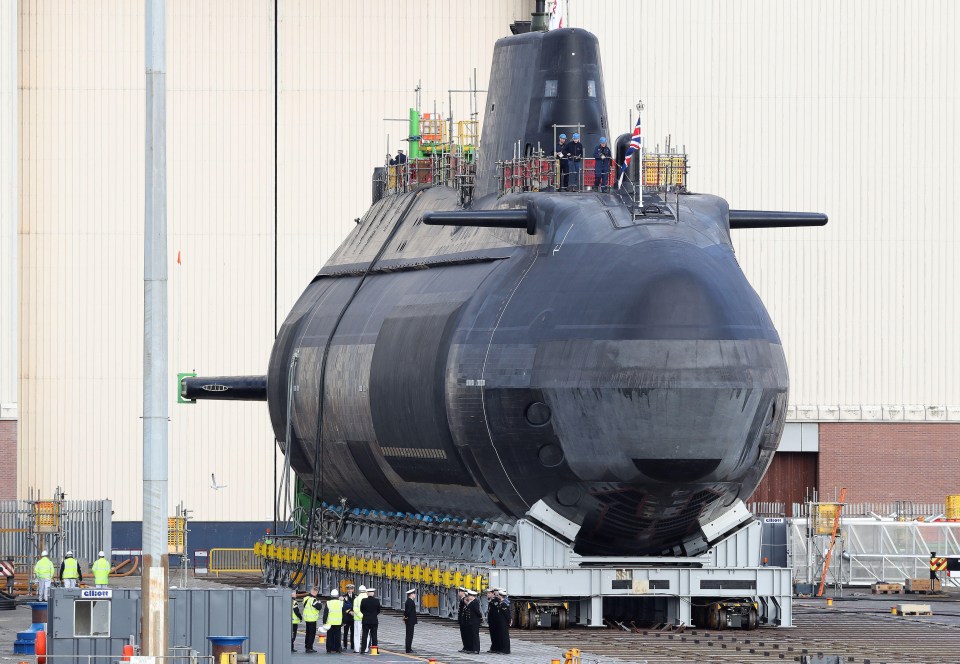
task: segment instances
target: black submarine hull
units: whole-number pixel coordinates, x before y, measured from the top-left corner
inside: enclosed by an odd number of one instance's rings
[[[765,309],[737,265],[728,237],[725,202],[712,196],[682,196],[680,216],[688,222],[636,222],[614,195],[540,193],[496,198],[497,205],[521,208],[532,202],[545,220],[532,237],[525,230],[424,226],[423,212],[454,207],[453,192],[433,187],[380,201],[301,297],[281,331],[271,359],[268,398],[278,439],[287,441],[286,416],[290,395],[292,465],[310,487],[316,481],[322,499],[390,511],[443,513],[482,518],[521,517],[539,500],[582,527],[575,546],[582,555],[661,553],[695,540],[701,524],[720,515],[737,500],[749,497],[773,456],[784,421],[788,377],[781,345]],[[378,249],[376,237],[390,245],[374,266],[357,259]],[[429,261],[405,258],[410,247]],[[324,363],[323,413],[318,388]],[[317,423],[323,421],[323,435],[318,446]]]
[[[305,290],[282,325],[272,352],[264,391],[260,380],[191,379],[181,387],[192,398],[266,398],[275,432],[295,471],[317,500],[379,510],[491,519],[558,514],[578,529],[574,550],[583,555],[695,554],[705,549],[741,500],[748,499],[768,467],[782,434],[787,403],[788,377],[783,348],[766,310],[736,262],[729,229],[826,224],[825,215],[731,211],[720,197],[688,193],[650,194],[639,207],[626,193],[498,192],[496,162],[542,149],[551,154],[555,133],[579,129],[588,154],[609,131],[597,39],[581,29],[520,34],[497,41],[471,208],[465,211],[461,192],[442,186],[424,187],[377,201]]]

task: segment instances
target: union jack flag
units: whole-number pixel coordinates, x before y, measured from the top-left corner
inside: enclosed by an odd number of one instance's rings
[[[642,144],[641,135],[641,118],[638,116],[637,122],[634,128],[628,148],[624,158],[624,163],[622,164],[618,182],[618,187],[622,181],[622,180],[632,158],[635,152],[639,150]]]

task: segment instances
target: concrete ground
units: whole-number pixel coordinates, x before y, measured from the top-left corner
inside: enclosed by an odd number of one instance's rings
[[[425,617],[416,627],[413,655],[403,654],[404,626],[399,613],[387,610],[381,617],[380,638],[381,655],[372,661],[384,664],[436,660],[437,664],[465,664],[496,661],[508,664],[549,664],[573,646],[582,649],[582,664],[706,662],[725,663],[799,661],[819,654],[841,656],[845,664],[931,664],[960,662],[960,592],[938,597],[894,595],[873,595],[861,589],[847,590],[828,607],[825,599],[798,599],[794,601],[795,628],[765,628],[750,632],[737,630],[711,631],[687,627],[683,633],[648,630],[634,632],[606,629],[573,629],[562,632],[549,630],[511,633],[512,655],[504,656],[485,652],[491,642],[485,630],[480,631],[482,652],[478,655],[457,652],[461,646],[458,627],[452,622]],[[11,653],[17,632],[30,626],[30,607],[22,606],[13,611],[0,611],[0,664],[33,659]],[[292,663],[299,664],[332,656],[343,662],[370,660],[371,656],[352,653],[328,655],[318,643],[316,654],[304,653],[304,630],[300,628]],[[933,616],[891,616],[890,607],[903,603],[931,604]],[[225,585],[214,581],[190,579],[187,587],[214,588]],[[117,579],[117,587],[138,587],[139,577]]]
[[[438,664],[462,664],[497,661],[507,664],[550,664],[553,658],[562,658],[564,648],[518,639],[514,633],[510,657],[484,652],[491,646],[486,629],[481,629],[481,646],[484,651],[480,655],[457,653],[461,646],[459,631],[454,623],[427,618],[417,626],[414,641],[415,655],[404,655],[405,628],[399,612],[387,610],[381,616],[379,635],[381,655],[372,661],[382,664],[391,664],[403,662],[428,662],[430,657],[436,658]],[[31,656],[13,655],[13,645],[17,632],[30,627],[31,611],[27,605],[21,605],[14,611],[0,611],[0,663],[34,661]],[[301,626],[296,643],[297,653],[293,655],[293,664],[298,664],[333,656],[344,662],[371,660],[370,656],[351,653],[328,655],[319,643],[315,644],[316,654],[304,653],[304,630]],[[223,588],[225,583],[188,577],[186,587],[195,588]],[[140,587],[140,577],[126,577],[110,581],[112,587],[127,588]],[[607,656],[584,660],[584,664],[625,664],[629,661]],[[181,577],[173,574],[169,585],[177,586]]]

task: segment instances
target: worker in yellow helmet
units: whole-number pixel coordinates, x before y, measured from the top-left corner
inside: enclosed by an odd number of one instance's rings
[[[59,574],[60,579],[65,588],[76,588],[78,583],[82,581],[82,571],[78,562],[74,557],[73,551],[67,551],[66,556],[60,567]]]
[[[39,600],[45,602],[48,600],[49,590],[54,573],[54,565],[48,556],[48,552],[45,548],[41,554],[40,558],[36,563],[34,569],[35,576],[38,581],[38,592]]]
[[[108,586],[111,569],[110,563],[106,560],[104,551],[100,550],[98,556],[98,558],[91,567],[94,577],[96,588],[107,588]]]

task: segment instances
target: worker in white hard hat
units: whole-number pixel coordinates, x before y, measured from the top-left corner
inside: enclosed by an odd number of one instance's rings
[[[326,602],[323,614],[323,622],[327,629],[326,648],[326,653],[338,653],[342,652],[342,640],[341,629],[343,621],[343,601],[339,598],[339,593],[337,589],[333,589],[329,592],[331,599]]]
[[[34,568],[34,572],[38,583],[38,597],[40,601],[46,602],[48,599],[49,590],[54,574],[54,565],[48,556],[48,552],[45,548],[41,553],[41,557],[37,561]]]
[[[82,571],[78,562],[74,557],[73,550],[66,551],[66,556],[61,564],[59,572],[59,577],[65,588],[76,588],[78,583],[82,581]]]
[[[353,627],[351,631],[352,640],[351,645],[353,650],[358,653],[360,652],[362,625],[363,613],[360,606],[363,599],[367,598],[366,591],[366,587],[361,584],[358,592],[353,601]]]
[[[98,554],[98,559],[92,564],[91,569],[93,573],[96,587],[99,588],[107,588],[108,586],[111,567],[110,562],[106,560],[104,551],[100,550]]]

